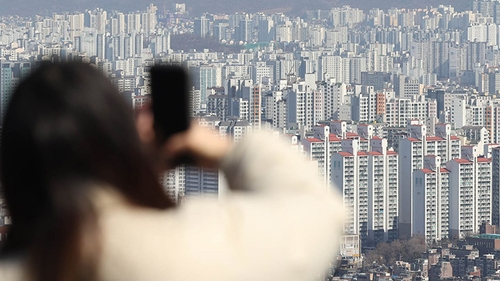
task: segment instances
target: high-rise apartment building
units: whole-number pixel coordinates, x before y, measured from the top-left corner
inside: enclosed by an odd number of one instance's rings
[[[429,109],[429,102],[425,100],[425,96],[414,96],[411,98],[392,98],[387,101],[385,109],[385,121],[389,127],[403,127],[407,124],[408,120],[425,120],[431,116]]]
[[[261,105],[262,99],[262,95],[261,90],[262,88],[260,84],[255,84],[257,85],[254,85],[251,91],[249,101],[249,113],[248,120],[252,126],[259,130],[261,128],[262,114],[262,109]]]
[[[314,112],[316,121],[327,120],[333,118],[337,114],[340,107],[344,104],[351,103],[348,99],[349,97],[347,93],[347,85],[339,82],[336,79],[332,78],[325,81],[320,80],[316,86],[321,95],[317,94],[314,98]],[[320,107],[322,103],[323,108]],[[321,97],[323,100],[319,100]],[[321,116],[318,114],[322,113]]]
[[[192,82],[196,90],[200,90],[201,103],[206,105],[207,101],[207,95],[208,89],[217,86],[221,86],[217,84],[217,67],[212,65],[199,65],[201,66],[191,67],[190,69]]]
[[[374,137],[370,140],[372,150],[368,152],[360,151],[359,140],[355,139],[342,140],[341,151],[333,154],[331,167],[332,181],[333,188],[339,190],[343,196],[347,214],[344,230],[345,234],[359,234],[364,246],[397,239],[398,219],[398,157],[395,152],[387,150],[387,140]]]
[[[253,40],[253,23],[251,19],[247,18],[244,18],[239,21],[239,25],[235,28],[235,37],[237,41],[239,41],[251,43]]]
[[[375,91],[379,91],[384,89],[388,86],[386,85],[391,82],[391,77],[389,73],[381,72],[361,72],[360,78],[361,80],[357,82],[360,83],[364,86],[373,86],[373,87]]]
[[[491,182],[492,196],[492,225],[500,225],[500,147],[496,147],[492,149],[491,157],[492,163],[491,177],[492,176]]]
[[[185,196],[213,196],[218,197],[222,194],[226,184],[225,179],[223,175],[219,170],[203,168],[191,166],[186,166],[184,173],[185,177],[184,181],[185,187]]]
[[[329,186],[331,182],[331,158],[334,153],[341,151],[341,138],[334,134],[330,133],[331,131],[330,126],[322,125],[314,128],[314,136],[310,138],[304,138],[301,142],[303,146],[304,152],[307,158],[312,160],[317,161],[319,175],[323,177],[325,184],[325,186]],[[343,124],[345,125],[345,121]]]
[[[227,120],[228,112],[228,106],[227,102],[228,100],[226,95],[218,94],[212,94],[208,96],[207,101],[207,106],[206,111],[208,114],[212,114],[221,119],[219,120],[225,121]]]
[[[304,152],[307,158],[312,160],[317,161],[319,174],[324,178],[326,187],[332,182],[331,166],[331,159],[333,154],[339,152],[343,151],[341,144],[343,140],[358,140],[359,151],[363,151],[367,152],[371,151],[372,139],[379,139],[374,133],[373,125],[361,125],[357,127],[357,133],[347,131],[347,125],[345,121],[324,121],[323,124],[312,127],[312,135],[301,140]]]
[[[381,121],[383,117],[382,111],[385,104],[385,98],[379,99],[379,94],[374,91],[373,86],[364,86],[362,92],[351,96],[352,120],[362,123],[371,123],[375,121]]]
[[[274,24],[273,20],[269,17],[268,18],[259,20],[258,27],[258,42],[269,42],[273,40],[274,40],[274,36],[273,32]]]
[[[194,19],[194,34],[197,36],[204,38],[209,36],[210,35],[209,30],[210,32],[210,23],[209,19],[204,16],[202,16],[199,18]]]
[[[181,165],[164,173],[160,178],[160,182],[164,188],[167,194],[175,203],[179,203],[185,196],[186,189],[185,188],[185,173],[186,167],[183,165]],[[193,189],[191,186],[191,190]]]
[[[110,20],[110,27],[111,35],[113,36],[118,35],[125,32],[125,27],[126,25],[125,20],[125,16],[123,13],[119,12],[117,12]]]
[[[450,172],[446,169],[442,167],[440,156],[428,155],[424,159],[424,168],[419,170],[414,171],[413,179],[412,180],[414,185],[413,194],[413,210],[414,215],[413,220],[413,231],[414,235],[423,235],[428,243],[438,241],[449,237],[449,180]]]
[[[129,34],[134,33],[141,32],[141,27],[142,29],[141,22],[141,14],[139,13],[130,13],[125,16],[126,24],[126,32]]]
[[[442,165],[453,159],[461,158],[460,138],[451,135],[451,125],[447,124],[437,124],[435,129],[436,131],[436,136],[428,136],[426,125],[422,125],[417,121],[409,121],[407,127],[409,137],[399,141],[399,152],[400,156],[399,167],[399,178],[413,179],[415,170],[425,169],[424,160],[427,155],[440,156]],[[399,231],[400,238],[411,237],[415,233],[412,223],[416,217],[413,212],[414,196],[414,183],[412,180],[400,181],[399,191],[400,205]]]
[[[32,66],[30,62],[1,62],[0,65],[0,110],[2,122],[6,112],[9,101],[11,97],[12,93],[19,82],[29,74]]]
[[[326,80],[329,78],[334,78],[336,82],[343,83],[350,83],[350,58],[344,58],[340,56],[330,55],[325,55],[318,58],[318,68],[317,77],[318,81]]]
[[[450,237],[455,238],[463,238],[473,233],[478,233],[480,225],[484,222],[491,222],[492,211],[491,200],[492,193],[491,186],[491,159],[475,157],[472,159],[461,158],[452,160],[446,163],[446,167],[450,172],[450,180],[449,178],[450,192],[449,206],[450,210],[450,223],[449,227]]]
[[[75,14],[71,14],[67,15],[67,20],[69,24],[69,36],[70,40],[73,40],[75,36],[80,36],[84,28],[84,14],[82,13],[77,13]]]
[[[312,93],[308,86],[304,83],[299,84],[294,84],[293,88],[289,89],[286,96],[287,106],[287,119],[288,127],[294,128],[298,128],[303,127],[307,125],[311,126],[310,122],[312,118],[307,118],[312,116],[312,108],[311,99]]]

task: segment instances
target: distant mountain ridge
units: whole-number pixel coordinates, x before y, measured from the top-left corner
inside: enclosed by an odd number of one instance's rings
[[[108,10],[116,10],[125,12],[137,10],[145,10],[149,3],[153,3],[163,10],[164,8],[169,9],[173,3],[186,3],[187,9],[194,15],[198,15],[206,12],[216,14],[227,14],[237,12],[282,12],[289,13],[293,15],[301,15],[307,10],[328,9],[345,5],[362,9],[366,11],[373,8],[379,8],[385,10],[392,7],[403,8],[424,8],[429,6],[448,5],[454,6],[457,11],[461,11],[470,9],[472,0],[440,0],[436,1],[428,0],[378,0],[374,1],[366,0],[316,0],[310,1],[298,0],[183,0],[174,1],[148,0],[139,1],[135,0],[76,0],[72,1],[64,0],[0,0],[0,15],[23,15],[21,16],[40,14],[44,15],[56,12],[64,12],[83,11],[86,9],[93,9],[99,7]]]

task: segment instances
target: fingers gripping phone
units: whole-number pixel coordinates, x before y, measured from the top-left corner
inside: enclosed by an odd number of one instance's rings
[[[188,130],[190,123],[189,104],[190,84],[188,74],[186,70],[179,66],[170,65],[166,66],[153,66],[150,71],[151,78],[152,109],[154,117],[154,126],[158,141],[163,144],[171,135]]]

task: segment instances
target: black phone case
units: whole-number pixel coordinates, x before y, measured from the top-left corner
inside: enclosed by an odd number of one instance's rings
[[[159,141],[164,141],[172,135],[176,133],[184,131],[188,129],[190,124],[189,107],[190,83],[187,71],[183,67],[170,65],[168,66],[153,66],[150,71],[151,76],[152,109],[154,116],[154,125]]]

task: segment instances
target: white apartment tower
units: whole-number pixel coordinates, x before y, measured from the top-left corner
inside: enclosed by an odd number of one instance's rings
[[[414,183],[413,196],[414,205],[413,210],[414,215],[412,224],[413,226],[413,233],[416,235],[423,235],[428,243],[430,243],[449,237],[449,171],[442,167],[440,156],[428,155],[424,159],[424,168],[415,171],[412,179]]]
[[[160,179],[161,184],[165,188],[166,192],[171,199],[176,203],[182,200],[185,195],[185,166],[181,165],[164,173]]]
[[[185,177],[184,181],[185,187],[185,192],[186,196],[209,196],[220,197],[223,193],[223,191],[226,187],[226,181],[224,176],[220,170],[203,168],[191,166],[186,166],[184,172]]]
[[[490,182],[491,174],[491,159],[487,158],[476,158],[469,160],[464,158],[454,159],[446,164],[447,168],[450,172],[450,236],[453,238],[462,238],[468,235],[478,232],[481,223],[486,222],[491,222],[491,186]]]
[[[336,135],[331,133],[331,130],[330,126],[321,125],[313,128],[314,137],[310,138],[304,138],[301,142],[303,146],[304,152],[307,158],[313,160],[317,161],[319,174],[323,177],[325,182],[325,186],[329,186],[331,179],[331,160],[332,154],[341,151],[341,138]],[[343,135],[345,136],[345,130]],[[343,123],[345,126],[345,121]]]
[[[480,148],[472,146],[462,148],[462,158],[472,162],[473,168],[473,176],[472,180],[474,188],[474,219],[475,223],[474,228],[475,233],[479,230],[479,226],[484,222],[492,223],[492,218],[493,204],[492,199],[493,195],[492,180],[492,159],[487,157],[487,153],[484,152],[484,148]],[[486,156],[482,155],[486,154]]]
[[[347,88],[346,84],[336,82],[336,79],[331,78],[327,82],[323,81],[317,83],[317,87],[318,91],[322,93],[323,97],[323,105],[322,116],[321,120],[326,120],[332,118],[339,109],[342,104],[346,103],[347,97]],[[320,109],[320,107],[315,107],[315,112]],[[321,105],[318,100],[318,106]]]
[[[346,211],[346,215],[344,227],[344,233],[360,235],[361,240],[366,243],[368,239],[368,154],[365,152],[360,152],[358,140],[342,140],[342,151],[332,155],[332,187],[340,192],[343,196],[343,201]]]
[[[399,156],[393,151],[387,151],[387,140],[374,137],[370,140],[372,151],[368,153],[368,171],[369,175],[368,188],[368,240],[376,243],[384,241],[392,241],[398,237],[398,187],[399,182],[398,167]]]
[[[397,238],[398,219],[398,155],[392,151],[387,151],[387,140],[374,137],[370,140],[373,151],[368,152],[360,151],[359,141],[355,139],[348,139],[342,140],[342,152],[333,153],[331,169],[333,188],[341,191],[347,212],[347,216],[344,230],[346,234],[355,234],[360,235],[362,242],[374,245],[379,242],[390,241]]]
[[[318,170],[320,175],[324,177],[326,187],[332,182],[331,165],[331,158],[333,154],[342,151],[342,146],[341,144],[343,140],[358,140],[358,151],[370,151],[371,139],[378,139],[374,135],[373,131],[373,126],[369,125],[362,125],[358,126],[358,133],[351,132],[347,132],[347,125],[345,121],[330,121],[328,125],[319,125],[313,127],[313,136],[310,138],[303,138],[302,141],[303,148],[307,158],[318,162]]]
[[[408,120],[425,120],[429,116],[433,116],[435,111],[430,114],[429,109],[428,102],[426,101],[424,96],[414,96],[410,98],[393,98],[389,100],[386,104],[386,121],[388,126],[393,127],[403,127],[407,124]]]
[[[286,106],[287,110],[287,128],[293,128],[297,129],[304,126],[306,122],[306,92],[302,90],[296,89],[291,89],[287,92],[287,96],[286,100],[287,104]]]
[[[452,159],[460,158],[461,151],[459,138],[455,136],[451,136],[451,126],[448,124],[437,124],[435,128],[436,132],[436,136],[428,136],[426,126],[419,123],[419,121],[409,121],[407,126],[409,137],[405,139],[400,140],[399,145],[400,158],[399,167],[399,178],[413,179],[415,170],[420,170],[424,168],[424,157],[429,154],[441,157],[441,165]],[[415,233],[412,224],[414,218],[413,209],[414,183],[411,179],[406,181],[401,181],[399,190],[400,200],[400,207],[399,230],[400,238],[409,238]]]

